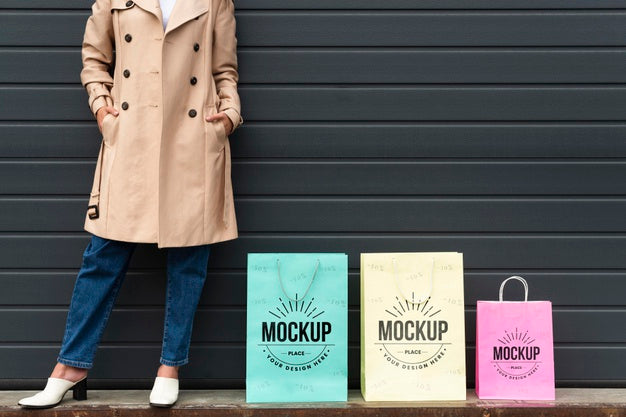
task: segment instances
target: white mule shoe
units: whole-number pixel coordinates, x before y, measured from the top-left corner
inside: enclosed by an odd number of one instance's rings
[[[164,377],[156,376],[153,387],[149,398],[151,406],[162,407],[171,407],[176,401],[178,397],[179,385],[179,380],[175,378]]]
[[[44,389],[32,396],[20,399],[17,404],[25,408],[50,408],[59,404],[69,389],[73,387],[73,398],[76,400],[87,400],[87,388],[86,390],[87,375],[81,379],[75,382],[65,379],[49,377],[46,385]]]

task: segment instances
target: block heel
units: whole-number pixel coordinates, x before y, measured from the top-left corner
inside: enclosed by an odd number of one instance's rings
[[[72,389],[73,389],[73,399],[80,401],[87,400],[87,378],[84,378],[75,384]]]

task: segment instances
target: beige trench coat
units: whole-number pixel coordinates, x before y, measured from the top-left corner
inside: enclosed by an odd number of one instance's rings
[[[86,26],[82,48],[83,69],[80,75],[88,94],[88,103],[93,115],[105,104],[114,106],[120,114],[107,114],[102,123],[102,140],[83,229],[98,236],[122,241],[156,243],[159,248],[201,245],[233,239],[238,236],[231,179],[231,157],[229,140],[222,121],[206,121],[205,116],[224,111],[237,129],[243,122],[237,88],[238,74],[233,0],[177,0],[164,32],[159,0],[96,0]],[[114,77],[107,71],[114,64]]]

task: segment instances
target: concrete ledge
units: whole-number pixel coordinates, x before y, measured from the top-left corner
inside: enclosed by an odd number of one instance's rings
[[[104,416],[127,417],[158,416],[162,415],[224,417],[238,416],[253,417],[327,417],[352,416],[379,417],[403,417],[418,416],[422,417],[469,416],[483,417],[508,416],[555,416],[559,417],[580,416],[626,417],[626,389],[557,389],[557,401],[510,401],[478,400],[473,391],[468,391],[468,401],[449,402],[364,402],[359,391],[350,391],[349,401],[345,403],[292,403],[246,404],[244,390],[181,390],[177,404],[170,409],[151,408],[148,404],[149,390],[90,390],[86,401],[74,401],[69,391],[59,406],[49,409],[22,409],[16,404],[19,399],[38,391],[0,391],[0,416],[40,416],[53,417]]]

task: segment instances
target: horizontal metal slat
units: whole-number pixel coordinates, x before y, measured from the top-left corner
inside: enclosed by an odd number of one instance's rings
[[[369,196],[402,195],[408,196],[429,195],[465,195],[469,196],[490,195],[548,195],[553,196],[576,195],[626,195],[626,182],[622,181],[626,172],[626,162],[489,162],[460,162],[340,161],[286,162],[268,161],[260,162],[234,161],[232,173],[235,193],[243,195],[365,195]],[[0,161],[0,177],[5,178],[0,194],[63,194],[86,195],[91,188],[96,162],[76,161]]]
[[[626,269],[626,259],[623,255],[626,244],[626,235],[601,235],[569,234],[556,235],[508,234],[443,234],[439,235],[415,234],[402,234],[388,235],[377,233],[372,235],[362,234],[312,234],[282,235],[262,234],[242,235],[237,239],[216,245],[212,252],[212,264],[214,268],[244,268],[247,253],[254,252],[282,252],[338,252],[347,253],[350,267],[356,268],[359,264],[359,254],[363,252],[444,251],[463,252],[465,268],[496,269]],[[0,263],[5,268],[77,268],[80,264],[82,254],[90,239],[90,233],[82,234],[0,234]],[[165,264],[164,251],[159,251],[154,243],[138,245],[130,266],[144,268],[162,268]]]
[[[576,48],[543,48],[539,49],[515,48],[486,50],[466,49],[450,49],[360,48],[333,48],[316,49],[306,48],[244,48],[238,51],[240,84],[339,83],[349,84],[368,83],[517,83],[626,83],[626,53],[624,49]],[[0,51],[0,83],[80,83],[79,76],[81,68],[80,51],[78,47],[70,51],[51,48],[5,48]],[[42,71],[37,62],[46,62],[46,71]]]
[[[544,123],[479,123],[369,122],[289,122],[269,123],[248,122],[229,137],[234,158],[419,158],[626,158],[626,123],[576,122]],[[94,119],[87,122],[0,122],[0,158],[71,158],[75,157],[96,158],[101,138],[96,123]]]
[[[425,0],[418,2],[411,0],[388,0],[384,1],[376,0],[302,0],[295,2],[288,0],[238,0],[236,6],[238,10],[251,9],[255,10],[266,9],[270,10],[291,9],[313,10],[320,9],[371,9],[375,10],[398,9],[524,9],[583,9],[626,8],[626,3],[622,0],[527,0],[522,4],[515,0]],[[0,5],[0,9],[89,9],[91,2],[83,0],[56,0],[53,4],[47,0],[4,0]]]
[[[558,387],[561,380],[566,380],[570,383],[581,382],[588,384],[596,380],[611,381],[615,384],[626,384],[626,361],[622,360],[626,352],[626,347],[582,347],[555,347],[555,369]],[[158,365],[160,346],[100,346],[94,366],[90,372],[90,379],[146,378],[153,379],[155,370]],[[242,388],[245,376],[245,346],[196,346],[192,344],[190,351],[190,362],[194,364],[186,369],[185,378],[224,379],[240,379]],[[58,354],[58,347],[21,346],[17,348],[2,346],[0,350],[0,356],[8,363],[2,379],[44,378],[49,375]],[[351,388],[355,387],[359,374],[360,356],[358,347],[351,347],[349,351],[348,375],[354,382]],[[472,381],[474,372],[473,361],[469,361],[467,371],[468,381]],[[475,357],[475,349],[469,347],[465,353],[468,358]],[[594,364],[588,367],[579,364]]]
[[[395,232],[399,233],[446,232],[626,232],[626,199],[588,198],[543,199],[539,198],[393,198],[378,197],[364,198],[311,198],[305,197],[277,198],[235,197],[235,204],[239,232],[269,233],[278,232]],[[82,232],[86,208],[86,198],[69,197],[61,198],[19,198],[0,198],[0,230],[7,232]]]
[[[607,272],[601,271],[562,271],[556,272],[536,270],[530,271],[517,270],[487,271],[478,271],[466,268],[464,274],[465,306],[475,306],[478,300],[495,300],[500,283],[506,278],[513,275],[522,275],[530,285],[529,300],[550,300],[554,307],[593,308],[601,309],[623,306],[623,294],[626,290],[626,271]],[[67,308],[81,262],[77,263],[67,271],[26,270],[0,271],[0,306],[15,308],[40,307]],[[158,306],[164,304],[166,280],[165,268],[149,270],[131,268],[121,287],[116,303],[116,308],[128,308]],[[205,288],[199,305],[206,308],[246,306],[246,265],[241,265],[240,270],[228,271],[214,269],[211,257]],[[360,277],[358,271],[350,271],[349,276],[349,303],[352,308],[359,308]],[[506,299],[520,299],[524,296],[518,288],[507,289]]]
[[[539,13],[531,11],[458,11],[382,11],[376,12],[348,10],[327,11],[274,11],[242,10],[237,12],[237,33],[239,46],[622,46],[626,45],[626,11],[572,11],[547,11]],[[0,46],[81,46],[88,11],[0,11]]]
[[[626,310],[592,311],[559,310],[555,308],[553,315],[554,343],[582,343],[592,340],[594,344],[610,343],[626,343]],[[0,310],[3,319],[0,323],[0,343],[60,343],[65,328],[67,308],[51,310]],[[102,337],[103,343],[158,343],[162,341],[164,316],[163,309],[142,309],[122,310],[114,308]],[[206,310],[201,308],[195,314],[192,340],[197,343],[246,343],[246,310],[222,310],[216,309]],[[348,338],[350,343],[358,344],[360,340],[360,312],[353,310],[348,313]],[[466,343],[474,343],[476,332],[476,311],[470,308],[465,315]],[[391,319],[391,315],[379,319],[384,320]],[[267,312],[268,321],[273,318]],[[38,329],[34,333],[30,329]]]
[[[242,102],[242,114],[247,121],[483,121],[610,121],[625,120],[621,105],[626,101],[626,86],[577,86],[525,86],[521,87],[483,86],[477,87],[443,86],[353,86],[347,87],[323,86],[241,86],[239,90]],[[87,105],[87,95],[82,87],[38,87],[0,87],[0,119],[7,121],[50,120],[57,121],[95,120]],[[117,117],[125,117],[123,112]]]

